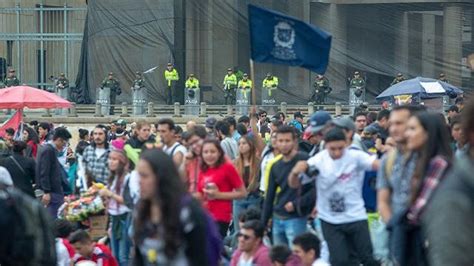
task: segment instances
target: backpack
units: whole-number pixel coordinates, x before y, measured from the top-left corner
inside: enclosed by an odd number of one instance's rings
[[[54,265],[56,262],[54,238],[50,228],[52,228],[49,222],[49,217],[39,202],[22,193],[11,187],[10,188],[0,185],[0,225],[0,232],[2,232],[0,239],[0,265],[4,266],[17,265],[35,265],[39,266]]]
[[[208,259],[208,266],[218,266],[221,256],[223,249],[223,245],[221,236],[219,232],[215,221],[205,209],[201,209],[205,224],[206,236],[206,255]],[[192,204],[192,199],[190,195],[185,195],[182,201],[182,205],[188,205]]]

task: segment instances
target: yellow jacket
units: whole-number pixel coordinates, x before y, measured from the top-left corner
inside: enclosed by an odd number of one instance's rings
[[[176,69],[174,67],[170,72],[167,68],[164,72],[165,81],[166,79],[169,87],[170,85],[171,87],[171,82],[179,80],[179,75]]]
[[[193,78],[192,80],[189,78],[188,78],[185,83],[185,87],[188,88],[199,88],[199,80],[197,78]]]
[[[226,74],[223,82],[223,85],[232,85],[236,86],[237,84],[237,78],[235,74],[231,74],[231,75]]]
[[[273,79],[270,80],[266,78],[263,81],[263,88],[274,88],[278,86],[278,78],[274,76],[273,75]]]
[[[247,81],[241,80],[238,82],[238,88],[241,89],[246,89],[248,87],[250,90],[252,87],[252,81],[249,79],[245,80]]]

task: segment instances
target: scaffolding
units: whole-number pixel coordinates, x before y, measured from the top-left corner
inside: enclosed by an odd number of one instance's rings
[[[22,7],[18,1],[14,7],[0,8],[0,80],[3,80],[6,74],[7,68],[14,68],[21,83],[43,88],[51,85],[59,73],[65,73],[73,86],[79,60],[87,7],[68,7],[67,2],[62,6],[45,5],[41,3],[31,7]]]

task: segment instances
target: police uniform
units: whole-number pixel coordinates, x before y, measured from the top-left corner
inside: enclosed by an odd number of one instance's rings
[[[442,73],[439,75],[439,79],[437,80],[447,83],[449,83],[449,80],[447,80],[445,75],[446,74]]]
[[[252,82],[251,80],[247,78],[247,79],[244,78],[238,82],[238,86],[237,86],[240,90],[244,90],[245,91],[241,94],[244,95],[245,100],[247,96],[247,93],[243,93],[247,91],[247,90],[250,91],[252,87]]]
[[[401,82],[405,80],[404,76],[402,74],[398,74],[396,78],[395,76],[395,78],[390,85],[392,86]]]
[[[114,113],[114,109],[112,105],[114,105],[116,102],[116,97],[121,94],[121,91],[120,84],[113,76],[113,72],[109,73],[109,76],[112,76],[111,78],[106,77],[102,83],[101,89],[102,88],[106,88],[104,87],[110,88],[110,103],[111,107],[110,110],[110,114],[113,115]]]
[[[136,90],[141,88],[145,87],[144,82],[144,80],[140,72],[136,72],[136,77],[132,84],[132,89]]]
[[[354,91],[354,93],[357,98],[361,97],[365,89],[366,84],[364,79],[360,77],[360,74],[357,70],[354,74],[353,78],[350,81],[350,89],[351,87]]]
[[[60,97],[66,99],[68,98],[69,80],[66,78],[64,73],[61,73],[59,78],[56,81],[56,91]]]
[[[9,77],[6,77],[3,83],[4,83],[5,88],[6,87],[18,86],[20,85],[20,81],[19,80],[14,73],[16,72],[14,71],[9,71],[9,75],[11,73],[13,73],[13,75]]]
[[[272,90],[275,90],[278,86],[278,82],[279,84],[278,78],[275,76],[268,76],[267,74],[267,76],[263,81],[262,87],[265,89],[267,89],[268,95],[270,98],[272,95]]]
[[[224,88],[224,92],[225,104],[227,105],[228,103],[233,104],[235,104],[235,97],[236,99],[235,92],[235,88],[237,85],[237,78],[235,74],[233,73],[231,69],[228,69],[228,74],[225,75],[223,83]]]
[[[173,97],[175,94],[174,90],[175,84],[179,79],[179,75],[176,69],[170,64],[167,66],[172,68],[170,69],[167,68],[164,72],[164,76],[167,83],[167,103],[168,105],[172,105],[174,101],[174,97]]]
[[[317,78],[314,84],[315,91],[314,92],[312,99],[316,104],[322,104],[326,101],[326,97],[332,90],[329,85],[329,81],[326,77],[322,76],[321,77],[323,78]]]
[[[190,99],[194,99],[195,98],[196,90],[200,89],[199,88],[199,80],[192,75],[191,74],[187,80],[186,80],[185,84],[185,88],[187,88],[188,94],[188,96]]]
[[[199,80],[197,78],[193,77],[189,77],[186,81],[185,83],[185,87],[189,89],[195,89],[199,88]]]

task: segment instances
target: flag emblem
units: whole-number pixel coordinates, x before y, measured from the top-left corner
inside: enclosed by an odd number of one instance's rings
[[[271,53],[276,58],[283,60],[293,60],[297,58],[296,54],[293,48],[295,41],[295,31],[293,27],[287,21],[281,21],[275,25],[274,30],[274,47]]]

